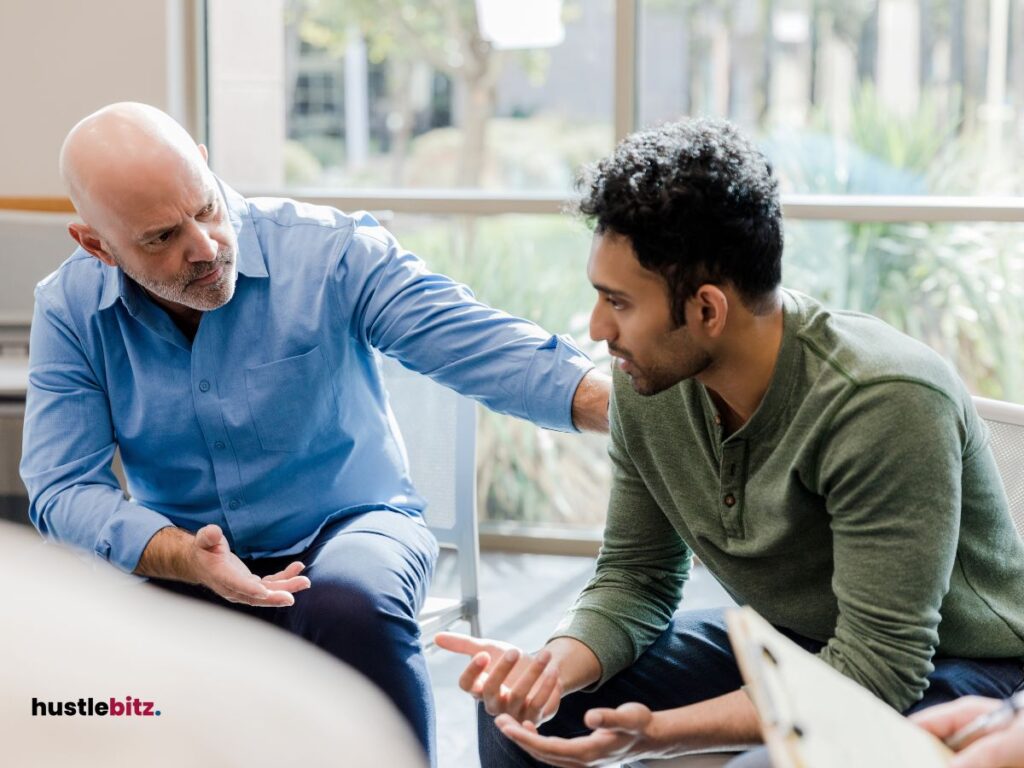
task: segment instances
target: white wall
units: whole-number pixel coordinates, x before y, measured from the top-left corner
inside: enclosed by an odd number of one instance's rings
[[[284,146],[286,141],[284,66],[284,0],[210,0],[208,25],[209,139],[212,168],[231,185],[242,190],[275,190],[284,184]]]
[[[0,4],[0,137],[0,196],[50,196],[63,194],[57,171],[57,154],[66,132],[82,117],[105,104],[121,100],[145,101],[169,112],[188,126],[185,69],[190,63],[183,37],[187,32],[186,11],[188,0],[4,0]]]

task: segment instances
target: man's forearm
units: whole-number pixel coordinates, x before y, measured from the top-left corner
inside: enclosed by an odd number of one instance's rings
[[[192,553],[194,546],[194,535],[180,528],[166,527],[154,534],[145,548],[134,572],[136,575],[194,583],[198,583],[192,559]]]
[[[755,744],[762,741],[758,716],[751,700],[743,690],[737,691],[688,706],[657,712],[653,715],[656,741],[667,749],[662,754],[669,756],[696,749],[702,749],[733,745]]]
[[[607,433],[609,429],[608,411],[611,386],[611,378],[600,372],[596,368],[589,371],[578,384],[572,403],[572,420],[577,429],[584,431],[591,431]]]

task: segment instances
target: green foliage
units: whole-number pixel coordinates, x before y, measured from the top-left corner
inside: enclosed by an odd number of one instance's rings
[[[462,64],[458,49],[470,31],[476,28],[475,0],[291,0],[291,12],[298,21],[301,38],[312,45],[339,54],[345,50],[349,28],[357,28],[366,40],[370,61],[377,63],[390,59],[425,59],[438,69],[453,74]]]
[[[1024,337],[1024,255],[1021,225],[965,223],[933,224],[869,222],[789,222],[787,226],[786,282],[836,306],[874,314],[949,357],[974,392],[1009,399],[1024,399],[1024,381],[1019,351]],[[962,194],[983,191],[971,187],[981,168],[1007,167],[986,154],[977,137],[959,134],[957,103],[944,105],[926,93],[915,112],[902,116],[885,107],[871,86],[865,86],[855,99],[850,134],[853,145],[836,154],[832,137],[795,137],[785,148],[801,147],[794,155],[781,152],[780,172],[790,180],[799,177],[798,188],[824,192],[888,194]],[[1014,174],[1004,174],[1003,187],[1012,189]]]
[[[483,188],[569,190],[576,170],[583,163],[592,161],[607,152],[612,146],[612,127],[607,124],[570,124],[561,118],[538,113],[528,118],[492,118],[488,121],[486,146],[480,183]],[[442,128],[430,131],[414,139],[405,168],[405,181],[412,186],[448,187],[456,184],[459,152],[464,145],[464,135],[457,128]]]
[[[854,98],[849,136],[853,143],[895,168],[927,173],[936,161],[941,158],[944,150],[956,141],[960,127],[958,98],[948,103],[933,91],[924,92],[916,109],[905,115],[899,114],[884,104],[872,83],[864,83]]]
[[[581,223],[568,217],[510,215],[472,220],[397,220],[393,227],[405,246],[425,259],[432,270],[445,273],[471,286],[480,300],[537,323],[552,333],[569,332],[600,365],[608,364],[604,348],[588,340],[589,309],[596,297],[586,278],[585,269],[591,235]],[[610,478],[604,437],[567,435],[543,431],[530,424],[481,409],[478,433],[478,471],[479,505],[483,519],[598,527],[603,520]]]

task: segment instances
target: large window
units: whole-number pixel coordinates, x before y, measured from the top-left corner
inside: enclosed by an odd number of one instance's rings
[[[425,255],[431,268],[471,285],[478,299],[551,329],[571,333],[596,363],[607,369],[610,362],[605,347],[591,342],[588,335],[589,311],[595,296],[584,274],[591,236],[582,224],[568,217],[553,215],[501,215],[467,218],[409,216],[397,215],[388,225],[408,248]],[[478,446],[478,504],[482,521],[514,521],[532,526],[553,525],[594,530],[603,523],[610,477],[604,436],[568,435],[538,429],[531,424],[479,409]]]
[[[557,0],[512,4],[500,1],[382,2],[375,0],[289,0],[285,6],[286,87],[292,89],[287,110],[286,184],[314,187],[472,187],[564,191],[579,163],[605,154],[612,145],[611,94],[613,11],[612,0],[592,0],[565,7]]]
[[[642,126],[687,114],[724,115],[757,137],[776,165],[786,192],[893,195],[1015,194],[1021,191],[1020,173],[1006,173],[1020,156],[1022,132],[1019,111],[1024,102],[1024,5],[1016,0],[727,0],[647,0],[640,5],[637,113]]]
[[[1024,0],[646,0],[271,0],[208,0],[210,142],[214,167],[245,192],[286,194],[350,208],[393,211],[387,225],[435,269],[466,281],[482,299],[558,331],[570,331],[602,362],[604,351],[587,340],[586,322],[593,297],[583,273],[590,235],[561,211],[578,166],[606,154],[624,133],[685,115],[718,115],[735,121],[761,144],[781,179],[787,212],[785,282],[832,305],[876,314],[951,358],[975,393],[1024,401],[1024,245],[1024,206],[1008,198],[1024,191],[1018,160],[1024,148]],[[480,508],[483,519],[596,529],[603,518],[609,474],[602,440],[555,435],[485,413],[480,423]]]

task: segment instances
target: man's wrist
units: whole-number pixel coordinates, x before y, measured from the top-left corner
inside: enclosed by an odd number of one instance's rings
[[[761,742],[759,721],[749,697],[740,689],[729,694],[677,708],[653,712],[652,719],[645,732],[645,749],[649,756],[673,757],[695,749],[713,749],[727,746],[752,745]]]
[[[197,575],[194,558],[194,535],[180,528],[166,526],[155,533],[144,549],[134,573],[141,576],[179,581],[195,584],[202,582]]]
[[[657,756],[671,756],[678,751],[677,749],[681,736],[675,733],[676,710],[652,711],[652,719],[646,730],[645,738],[647,750]]]
[[[559,671],[559,682],[565,695],[582,689],[598,681],[601,676],[601,663],[590,648],[580,641],[570,637],[560,636],[548,641],[544,648],[551,654],[552,662]]]
[[[608,411],[611,387],[611,378],[600,372],[596,368],[592,368],[583,377],[577,386],[572,402],[572,418],[574,426],[578,429],[584,431],[608,432]]]

